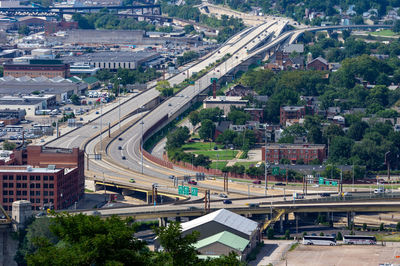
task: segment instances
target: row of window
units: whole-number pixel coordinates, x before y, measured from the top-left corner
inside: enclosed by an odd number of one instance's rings
[[[12,211],[12,206],[8,206],[6,205],[4,206],[3,206],[6,212],[7,211]],[[34,207],[36,206],[32,206],[32,210],[38,210],[36,211],[42,210],[40,209],[43,207],[39,206]]]
[[[3,188],[14,188],[14,183],[3,183]],[[27,183],[16,183],[16,188],[27,188]],[[31,188],[41,188],[41,184],[39,183],[32,183],[28,186]],[[54,184],[49,184],[45,183],[44,185],[43,183],[43,188],[54,188]]]
[[[14,195],[14,192],[13,190],[3,190],[3,194],[4,196],[9,195],[11,196]],[[29,191],[29,194],[31,196],[39,196],[41,195],[41,191]],[[22,190],[24,191],[16,191],[16,193],[15,193],[17,196],[20,195],[25,195],[25,197],[28,193],[26,190]],[[45,196],[54,196],[54,191],[44,191],[43,194]]]
[[[30,177],[29,175],[29,180],[33,181],[34,180],[39,181],[41,180],[41,176],[35,176],[31,175]],[[3,180],[14,180],[14,176],[12,175],[3,175]],[[28,177],[26,176],[17,175],[16,178],[16,180],[27,180]],[[43,176],[43,180],[47,181],[48,180],[52,181],[53,179],[54,181],[54,176]]]
[[[3,203],[11,203],[15,200],[12,198],[3,198]],[[41,203],[41,199],[40,198],[36,198],[36,199],[31,198],[30,201],[32,203]],[[54,203],[54,199],[49,199],[45,198],[44,200],[43,198],[43,203]],[[27,200],[27,198],[17,198],[16,201],[23,200]]]

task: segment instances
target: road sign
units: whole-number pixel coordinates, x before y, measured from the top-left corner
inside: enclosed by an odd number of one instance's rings
[[[322,185],[324,184],[324,178],[323,177],[319,177],[319,184]]]
[[[183,189],[183,195],[189,195],[190,188],[188,186],[184,186]]]
[[[272,170],[272,175],[279,175],[279,167],[273,167]]]
[[[217,78],[211,78],[210,81],[212,84],[215,80],[216,83],[218,80]]]
[[[191,195],[194,196],[198,196],[198,188],[193,188],[195,187],[191,188]]]
[[[334,181],[332,181],[332,186],[337,186],[338,184],[338,182]]]
[[[181,186],[178,186],[178,193],[179,195],[183,195],[184,193],[182,184]]]
[[[194,85],[196,83],[193,81],[189,81],[190,86],[191,85]]]
[[[325,183],[326,185],[330,185],[330,181],[328,180],[326,180]]]
[[[286,169],[281,169],[280,172],[281,175],[285,175],[286,173]]]

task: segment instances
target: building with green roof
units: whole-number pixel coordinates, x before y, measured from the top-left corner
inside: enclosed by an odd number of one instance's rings
[[[219,233],[203,239],[194,244],[194,246],[200,254],[201,257],[211,257],[224,255],[228,256],[230,252],[235,252],[241,259],[245,258],[250,250],[250,246],[249,245],[250,241],[244,238],[227,231],[224,231]]]

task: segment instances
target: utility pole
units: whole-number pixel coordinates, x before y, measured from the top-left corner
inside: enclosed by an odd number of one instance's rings
[[[119,111],[118,109],[119,113],[119,130],[121,130],[121,106],[120,97],[121,99],[120,94],[121,84],[119,84],[118,97],[119,104],[118,102],[119,107],[118,105]],[[120,77],[119,79],[121,79]]]
[[[102,152],[102,123],[103,125],[102,121],[103,117],[102,114],[102,102],[100,99],[100,155]]]

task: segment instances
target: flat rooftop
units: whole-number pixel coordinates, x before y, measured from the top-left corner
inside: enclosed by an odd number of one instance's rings
[[[312,149],[324,149],[325,147],[325,145],[315,144],[267,144],[267,149],[303,149],[307,150]]]
[[[146,52],[142,51],[134,52],[111,52],[105,52],[90,53],[79,56],[72,56],[64,57],[63,60],[68,63],[79,62],[87,63],[94,62],[134,62],[150,60],[159,56],[159,54],[155,52]]]
[[[204,100],[204,102],[209,103],[219,103],[217,104],[226,103],[241,103],[245,104],[249,101],[247,100],[242,100],[242,97],[240,96],[216,96],[216,98],[213,98],[211,95]]]

